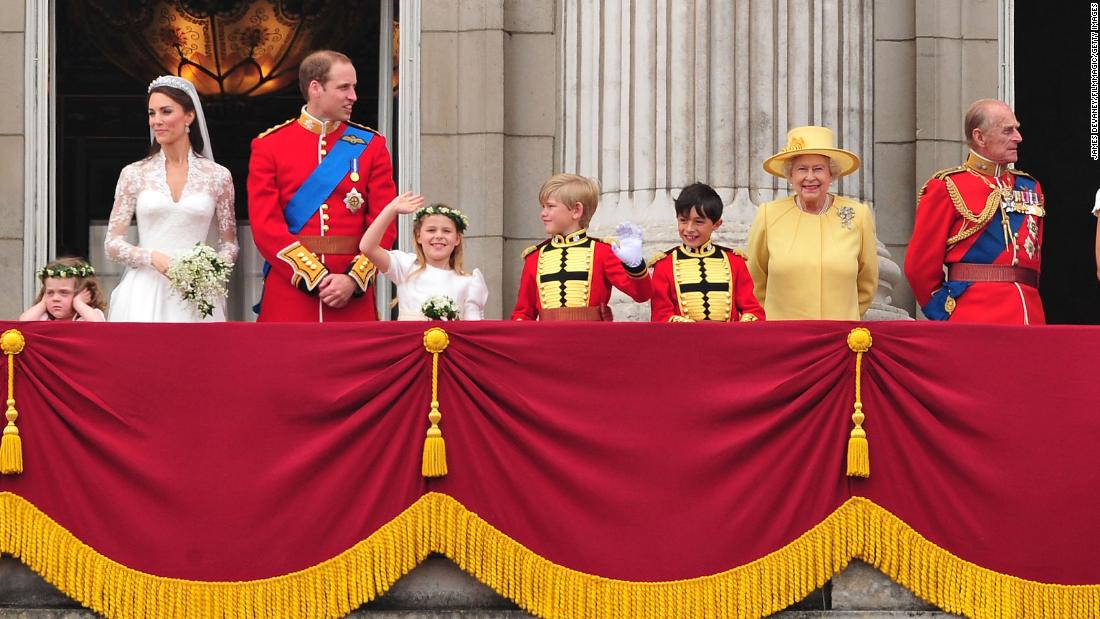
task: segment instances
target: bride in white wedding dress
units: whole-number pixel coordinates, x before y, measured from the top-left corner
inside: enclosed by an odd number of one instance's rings
[[[212,316],[203,320],[195,309],[172,291],[166,273],[172,260],[206,240],[213,219],[217,221],[219,256],[232,264],[238,255],[234,209],[234,189],[229,171],[213,161],[204,115],[197,93],[190,81],[174,76],[161,76],[149,85],[148,110],[151,141],[150,156],[126,166],[120,174],[105,243],[106,257],[128,267],[111,297],[108,320],[136,322],[193,322],[225,321],[224,298],[217,303]],[[131,219],[137,215],[138,246],[125,240]]]

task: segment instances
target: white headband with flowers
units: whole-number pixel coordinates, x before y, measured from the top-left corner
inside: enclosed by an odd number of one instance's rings
[[[38,279],[55,278],[62,279],[66,278],[85,277],[95,276],[95,269],[89,264],[81,264],[76,266],[67,266],[61,265],[50,267],[43,267],[37,270],[36,275]]]
[[[414,221],[418,221],[424,217],[430,215],[442,215],[452,219],[455,223],[459,233],[463,233],[469,226],[469,218],[459,210],[442,204],[437,203],[418,209],[414,214]]]

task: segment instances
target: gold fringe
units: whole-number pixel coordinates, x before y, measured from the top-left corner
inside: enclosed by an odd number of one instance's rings
[[[334,558],[298,572],[262,580],[238,582],[202,582],[152,576],[123,566],[96,552],[20,496],[0,492],[0,553],[12,554],[71,597],[110,619],[177,617],[332,617],[344,615],[378,596],[432,552],[442,552],[470,574],[533,614],[550,619],[566,618],[759,617],[770,615],[805,597],[856,558],[869,563],[906,588],[943,610],[979,619],[1021,616],[1066,619],[1094,617],[1100,606],[1100,585],[1061,585],[1040,583],[998,573],[969,563],[934,545],[892,514],[866,498],[852,497],[821,522],[793,541],[756,561],[716,574],[678,581],[634,582],[589,575],[553,563],[513,540],[447,495],[430,492],[362,542]]]
[[[440,477],[448,475],[446,457],[445,444],[439,424],[441,420],[438,397],[438,371],[439,355],[449,346],[449,338],[445,330],[436,326],[425,331],[423,340],[425,348],[432,356],[432,398],[429,415],[430,426],[427,431],[422,456],[422,476],[426,478]]]
[[[873,341],[869,330],[862,327],[852,328],[847,338],[847,343],[850,349],[856,353],[855,378],[855,396],[854,411],[852,418],[854,425],[849,437],[847,449],[847,476],[854,477],[868,478],[870,474],[869,455],[869,447],[866,431],[861,427],[866,417],[862,411],[861,394],[861,375],[862,355],[871,348]]]
[[[24,471],[21,438],[15,422],[19,415],[15,407],[14,390],[14,372],[15,356],[21,353],[25,346],[25,339],[22,333],[17,329],[9,329],[0,336],[0,349],[7,357],[7,408],[5,414],[7,421],[0,443],[0,474],[5,475],[20,474]]]
[[[243,617],[265,619],[340,617],[383,594],[398,579],[426,558],[430,549],[419,537],[421,505],[416,503],[361,542],[333,558],[297,572],[266,579],[235,582],[207,582],[161,577],[133,570],[100,554],[20,496],[0,491],[0,553],[10,553],[70,597],[108,619],[203,618]]]

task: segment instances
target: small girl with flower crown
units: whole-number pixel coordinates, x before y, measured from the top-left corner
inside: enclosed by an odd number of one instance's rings
[[[92,266],[80,258],[58,258],[37,271],[37,277],[43,283],[34,304],[19,316],[20,321],[66,320],[96,322],[105,321],[104,311],[106,304]]]
[[[407,192],[392,200],[373,221],[362,237],[359,248],[376,266],[379,271],[396,284],[399,310],[398,320],[414,320],[445,319],[483,320],[488,290],[481,272],[475,268],[470,274],[463,270],[462,236],[468,226],[468,218],[458,210],[443,204],[434,204],[425,207],[423,196]],[[379,244],[383,234],[398,214],[414,214],[413,234],[416,254],[396,250],[386,251]]]

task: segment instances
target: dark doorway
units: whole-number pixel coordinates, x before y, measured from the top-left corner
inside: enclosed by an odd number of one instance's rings
[[[90,256],[89,233],[93,225],[104,225],[109,216],[119,172],[127,164],[148,155],[149,136],[145,110],[146,87],[153,76],[135,77],[122,68],[125,58],[109,58],[92,43],[79,17],[78,0],[58,0],[56,4],[56,111],[57,127],[56,222],[58,255]],[[226,99],[205,98],[203,103],[216,160],[231,171],[236,188],[236,210],[239,221],[247,219],[246,183],[251,139],[268,128],[296,116],[303,101],[295,82],[278,92],[254,98]],[[376,124],[378,104],[380,11],[376,0],[348,0],[341,28],[354,34],[345,45],[333,47],[349,55],[356,65],[359,83],[359,98],[352,120],[372,127]],[[141,0],[114,3],[121,8],[145,5]],[[119,33],[119,36],[139,36],[135,33]]]
[[[1047,205],[1042,253],[1041,293],[1049,323],[1100,324],[1100,284],[1097,280],[1094,248],[1097,221],[1090,213],[1100,181],[1100,163],[1090,154],[1090,137],[1094,131],[1090,125],[1090,2],[1069,3],[1056,11],[1050,3],[1016,2],[1015,7],[1015,97],[1017,115],[1024,138],[1018,167],[1034,175],[1042,185]]]

